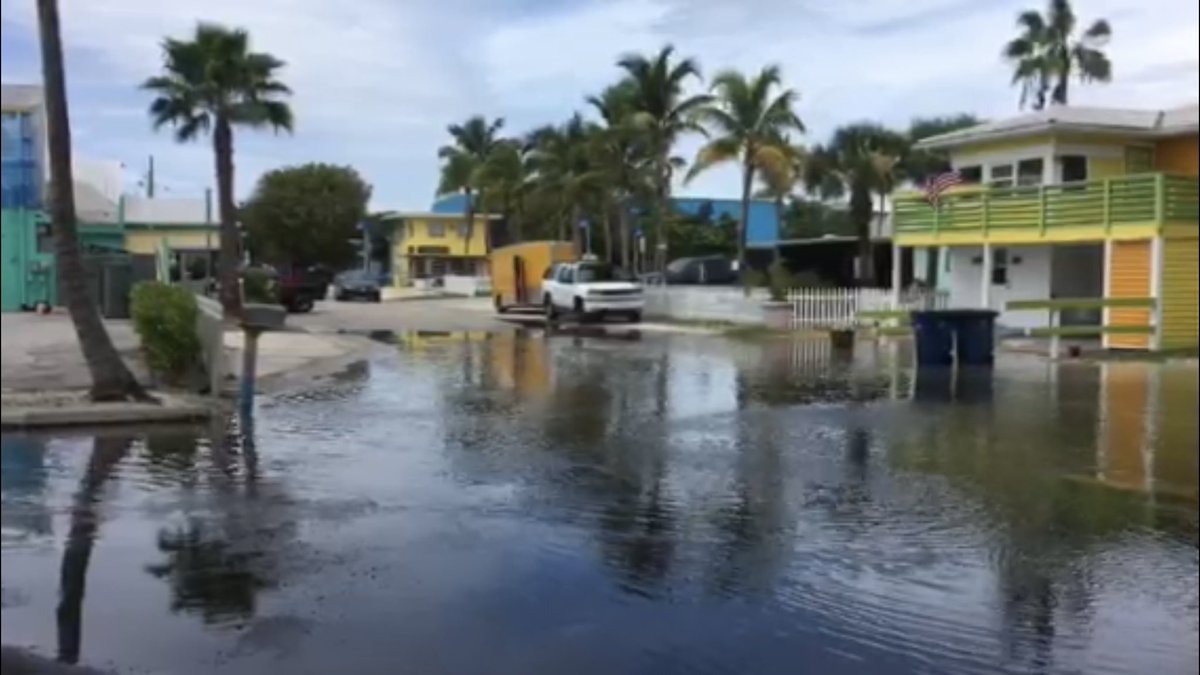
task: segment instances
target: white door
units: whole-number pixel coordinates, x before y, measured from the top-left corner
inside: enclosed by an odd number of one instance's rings
[[[566,308],[572,307],[575,293],[575,286],[574,282],[575,268],[568,266],[564,266],[559,269],[552,291],[553,301],[555,305]]]

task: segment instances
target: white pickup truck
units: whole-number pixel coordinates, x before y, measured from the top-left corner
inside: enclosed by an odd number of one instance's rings
[[[586,260],[581,262],[557,264],[551,267],[544,276],[542,286],[542,302],[548,319],[556,319],[560,314],[570,312],[582,319],[601,318],[610,315],[621,315],[634,322],[640,321],[644,303],[642,286],[620,270],[608,264]]]

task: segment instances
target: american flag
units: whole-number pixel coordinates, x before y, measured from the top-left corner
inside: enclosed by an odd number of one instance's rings
[[[925,196],[929,203],[936,206],[940,199],[940,195],[949,188],[962,183],[963,181],[962,177],[958,171],[952,170],[938,175],[928,180],[925,186]]]

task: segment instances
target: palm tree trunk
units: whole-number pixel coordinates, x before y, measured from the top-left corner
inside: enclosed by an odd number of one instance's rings
[[[857,277],[860,287],[872,286],[874,279],[874,264],[870,234],[870,224],[873,217],[873,201],[870,188],[856,181],[851,185],[850,208],[851,219],[855,227],[858,240],[858,272]]]
[[[773,263],[781,261],[781,254],[779,240],[783,238],[785,210],[784,205],[784,199],[782,194],[776,194],[774,203],[777,223],[776,230],[776,240],[773,247]]]
[[[629,203],[625,200],[620,200],[618,207],[618,218],[620,233],[620,263],[623,268],[627,270],[632,270],[631,230],[630,223]]]
[[[570,221],[568,224],[571,229],[571,240],[576,257],[580,256],[582,253],[581,229],[578,225],[580,218],[580,206],[576,203],[572,203],[570,210]]]
[[[242,301],[239,280],[239,268],[241,260],[241,238],[237,223],[236,207],[233,194],[234,176],[232,127],[228,119],[219,115],[214,123],[213,142],[215,159],[220,225],[220,247],[218,259],[218,274],[220,282],[220,300],[227,320],[240,317],[242,312]]]
[[[657,192],[657,209],[656,238],[651,242],[654,246],[651,253],[654,264],[653,271],[662,272],[665,268],[668,252],[667,241],[667,216],[669,209],[670,181],[668,166],[667,150],[665,150],[661,158],[659,181]]]
[[[98,308],[88,292],[83,261],[79,250],[71,162],[71,141],[57,0],[37,0],[43,69],[50,176],[50,212],[55,241],[59,286],[72,321],[92,381],[91,396],[94,400],[145,400],[149,398],[120,357],[101,319]]]
[[[464,191],[466,201],[464,209],[465,228],[464,255],[470,255],[470,244],[473,237],[474,223],[474,194],[471,188],[467,187]]]
[[[743,165],[743,174],[741,198],[741,213],[736,230],[736,250],[738,263],[739,275],[744,277],[746,270],[746,237],[748,226],[751,190],[754,172],[754,166],[747,160]]]
[[[615,209],[613,203],[609,202],[606,207],[604,216],[605,224],[605,261],[611,264],[614,260],[614,244],[616,228],[614,214]]]

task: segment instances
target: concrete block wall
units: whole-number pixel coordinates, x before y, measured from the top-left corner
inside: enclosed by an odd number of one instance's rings
[[[644,316],[649,319],[726,322],[745,325],[760,325],[765,323],[762,305],[768,298],[764,289],[754,289],[748,298],[741,287],[707,286],[652,286],[645,289],[645,303]]]

